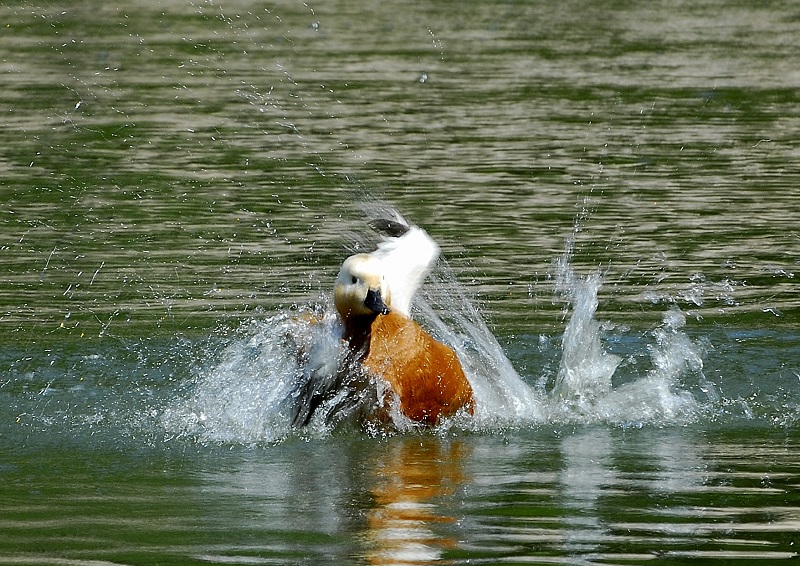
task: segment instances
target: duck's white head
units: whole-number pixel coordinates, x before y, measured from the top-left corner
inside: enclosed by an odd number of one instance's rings
[[[388,284],[384,276],[381,261],[369,254],[356,254],[346,259],[341,268],[334,286],[334,303],[338,312],[345,320],[352,316],[386,314],[390,311],[391,298]]]

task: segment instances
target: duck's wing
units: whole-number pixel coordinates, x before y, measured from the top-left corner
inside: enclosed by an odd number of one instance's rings
[[[410,309],[413,298],[423,281],[434,265],[439,255],[439,247],[425,231],[415,226],[406,226],[407,230],[402,235],[395,237],[386,237],[371,254],[381,261],[383,273],[390,292],[390,305],[393,310],[410,317]],[[394,233],[398,233],[395,226]]]

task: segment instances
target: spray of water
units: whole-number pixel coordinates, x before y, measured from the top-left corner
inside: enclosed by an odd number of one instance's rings
[[[662,425],[691,421],[703,408],[683,382],[691,376],[712,402],[714,390],[702,375],[703,350],[684,333],[685,317],[675,306],[666,312],[660,325],[650,332],[646,349],[651,362],[644,374],[617,385],[615,379],[623,358],[608,351],[604,342],[604,327],[596,318],[602,279],[599,273],[579,277],[570,264],[572,245],[569,239],[563,255],[556,263],[556,291],[568,305],[568,320],[561,339],[561,359],[554,385],[549,392],[530,385],[541,376],[520,377],[471,300],[443,259],[414,303],[413,316],[436,337],[455,349],[472,385],[476,399],[474,416],[462,415],[440,426],[444,429],[457,428],[486,431],[554,423],[610,423],[623,426]],[[382,398],[379,380],[368,379],[354,368],[343,345],[338,320],[328,305],[314,307],[312,315],[284,312],[246,324],[223,351],[215,364],[198,372],[189,394],[174,401],[164,414],[164,422],[170,433],[193,438],[200,442],[266,443],[279,441],[291,434],[323,437],[345,426],[364,426],[360,416]],[[298,427],[298,414],[309,413],[309,383],[322,384],[317,398],[322,400],[305,427]],[[396,412],[393,429],[403,431],[416,427]]]
[[[209,368],[200,368],[191,385],[189,394],[176,400],[165,411],[163,421],[168,431],[178,436],[191,438],[203,443],[269,443],[282,440],[290,433],[297,410],[295,401],[299,389],[315,372],[333,376],[345,355],[335,321],[329,316],[324,316],[310,324],[310,317],[287,313],[280,313],[262,320],[253,320],[245,324],[221,353],[218,360]]]
[[[665,313],[661,325],[651,332],[652,342],[647,345],[652,367],[646,374],[627,383],[614,387],[614,378],[623,359],[607,351],[603,341],[603,326],[596,318],[598,295],[602,285],[602,275],[596,272],[582,278],[574,272],[570,261],[573,245],[572,237],[567,239],[563,256],[556,262],[556,289],[569,302],[571,309],[568,322],[562,337],[562,356],[556,380],[550,399],[548,418],[553,421],[606,422],[625,425],[664,424],[689,421],[700,413],[702,406],[690,392],[682,388],[681,378],[694,373],[710,400],[714,400],[713,387],[702,374],[702,348],[684,333],[685,317],[675,306]]]
[[[416,303],[418,319],[437,337],[455,349],[472,386],[476,400],[476,407],[472,426],[481,429],[488,429],[541,422],[544,414],[545,400],[542,394],[531,387],[519,376],[472,301],[467,296],[464,287],[458,284],[450,268],[443,261],[431,278],[433,285],[428,285]]]

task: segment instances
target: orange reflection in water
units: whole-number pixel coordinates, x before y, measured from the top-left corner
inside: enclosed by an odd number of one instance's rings
[[[468,447],[459,441],[447,441],[436,437],[423,436],[390,439],[385,454],[375,460],[372,474],[376,482],[371,489],[375,504],[368,516],[368,541],[371,548],[366,554],[370,564],[421,564],[440,560],[444,550],[455,547],[457,543],[455,539],[442,533],[443,529],[436,528],[437,524],[454,522],[455,518],[443,513],[442,499],[453,496],[457,488],[464,483],[462,464]]]

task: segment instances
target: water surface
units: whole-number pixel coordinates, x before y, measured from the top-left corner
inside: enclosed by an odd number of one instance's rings
[[[23,1],[0,5],[1,118],[0,323],[1,564],[281,563],[567,563],[682,563],[692,558],[731,563],[797,558],[800,349],[796,279],[800,254],[800,202],[797,7],[788,2],[612,3],[590,7],[578,2],[362,3],[130,2],[119,6],[87,1],[58,5]],[[351,250],[371,242],[363,207],[385,200],[428,231],[442,247],[443,256],[415,312],[437,334],[460,345],[485,389],[482,418],[436,431],[376,435],[353,428],[293,432],[257,400],[283,382],[286,366],[266,358],[280,320],[305,308],[325,308],[338,266]],[[263,371],[245,361],[251,343],[262,344]]]

